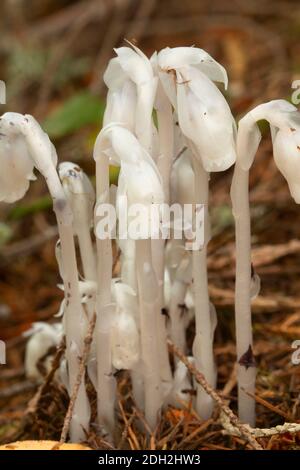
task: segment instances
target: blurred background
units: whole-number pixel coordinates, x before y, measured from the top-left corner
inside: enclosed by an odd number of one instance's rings
[[[230,86],[225,94],[237,119],[254,106],[271,99],[291,98],[293,80],[300,79],[300,6],[298,0],[201,0],[2,0],[0,20],[0,79],[7,83],[7,106],[1,105],[1,113],[7,110],[33,114],[42,124],[57,148],[60,161],[70,160],[78,163],[90,175],[95,174],[92,153],[93,142],[100,128],[105,104],[105,87],[102,80],[102,74],[116,46],[124,45],[126,39],[136,44],[148,55],[167,46],[196,46],[206,50],[227,68]],[[298,240],[300,231],[300,209],[291,201],[286,184],[273,164],[268,125],[260,123],[264,137],[251,174],[251,192],[253,231],[253,266],[261,277],[263,286],[261,294],[253,303],[256,350],[262,370],[274,370],[274,344],[282,362],[280,367],[288,367],[291,341],[300,337],[300,244]],[[57,313],[62,296],[56,285],[59,281],[54,251],[57,232],[49,198],[43,181],[40,176],[31,186],[25,198],[15,205],[0,204],[0,338],[8,343],[8,370],[22,370],[23,339],[19,336],[33,321],[51,319]],[[234,230],[229,198],[231,171],[212,175],[211,211],[214,237],[210,245],[209,265],[211,295],[219,314],[216,347],[221,385],[227,382],[234,355],[233,291],[234,287]],[[7,367],[0,370],[0,407],[8,406],[7,396],[1,392],[1,386],[7,390]],[[296,380],[295,400],[299,393],[300,371],[294,366],[286,380]]]

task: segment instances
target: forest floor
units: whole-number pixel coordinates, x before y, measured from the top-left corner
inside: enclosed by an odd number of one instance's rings
[[[24,353],[27,339],[22,335],[34,321],[54,321],[62,299],[62,293],[56,285],[60,282],[54,252],[57,235],[54,218],[42,181],[37,181],[19,206],[0,206],[0,333],[7,346],[7,366],[0,366],[0,443],[29,439],[48,439],[59,440],[69,402],[66,390],[50,375],[40,385],[27,379],[24,372]],[[287,422],[300,423],[300,366],[292,362],[293,342],[300,339],[300,208],[292,201],[286,184],[276,168],[272,158],[272,147],[267,126],[262,122],[263,139],[251,175],[252,257],[253,269],[261,280],[261,292],[252,303],[254,339],[254,352],[258,368],[255,398],[257,406],[257,428],[270,428]],[[228,68],[232,84],[228,97],[235,116],[239,116],[258,103],[277,98],[291,98],[291,82],[300,74],[299,53],[300,15],[294,2],[249,2],[253,11],[223,11],[221,7],[210,15],[206,9],[194,12],[194,2],[190,0],[191,10],[184,12],[186,22],[182,21],[180,6],[169,18],[167,6],[162,6],[151,16],[152,34],[146,28],[137,43],[148,53],[167,45],[194,44],[207,50]],[[74,159],[90,174],[94,173],[90,147],[97,131],[96,123],[103,105],[96,107],[81,92],[84,87],[93,88],[94,76],[86,71],[84,61],[97,61],[99,69],[112,54],[105,49],[100,53],[92,40],[94,23],[74,26],[73,34],[51,31],[73,14],[68,1],[63,9],[40,13],[38,17],[24,21],[21,34],[14,26],[13,19],[11,30],[4,24],[2,33],[12,41],[13,52],[7,56],[0,69],[7,82],[22,65],[21,56],[30,55],[33,47],[37,76],[31,76],[28,69],[25,83],[13,82],[12,102],[17,111],[32,109],[47,124],[61,160]],[[88,389],[92,403],[92,427],[85,440],[92,448],[173,449],[231,450],[253,448],[246,438],[226,434],[220,419],[220,407],[216,406],[212,419],[205,421],[190,406],[183,410],[171,407],[164,410],[157,430],[149,435],[144,418],[133,402],[128,372],[117,373],[118,393],[117,407],[118,423],[114,446],[97,433],[95,391],[90,383]],[[236,365],[234,319],[234,225],[230,204],[229,192],[232,170],[212,176],[210,206],[213,234],[209,247],[208,263],[210,296],[217,310],[218,321],[214,349],[218,372],[217,392],[235,413],[237,408]],[[256,439],[264,449],[300,449],[300,433],[285,433]],[[67,54],[70,64],[65,76],[61,73],[61,82],[50,82],[51,70],[58,71]],[[45,35],[45,46],[52,54],[47,60],[47,70],[37,60],[43,61],[44,50],[34,42]],[[131,37],[127,19],[126,26],[119,31],[118,38]],[[192,19],[193,14],[205,23],[205,30],[197,28]],[[65,47],[61,57],[56,54],[59,46],[53,39],[54,34]],[[193,323],[188,330],[188,343],[191,348],[194,331]],[[83,120],[74,121],[74,105]],[[110,51],[118,40],[114,39],[106,46]],[[261,3],[262,9],[255,9],[256,3]],[[81,41],[86,29],[87,38]]]

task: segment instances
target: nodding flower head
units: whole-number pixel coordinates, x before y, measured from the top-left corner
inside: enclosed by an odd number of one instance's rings
[[[41,380],[43,378],[38,366],[41,359],[45,359],[44,365],[49,372],[51,368],[51,361],[50,357],[46,357],[51,347],[56,347],[61,340],[63,332],[61,323],[57,323],[49,324],[45,322],[37,322],[32,324],[32,328],[23,335],[26,336],[31,336],[26,346],[25,357],[25,371],[28,378]]]
[[[121,169],[120,177],[123,181],[122,188],[128,199],[128,203],[139,203],[147,205],[162,203],[164,199],[161,178],[157,168],[151,157],[133,134],[129,130],[118,124],[112,124],[102,129],[97,139],[95,147],[95,155],[99,155],[101,151],[107,153],[120,165]]]
[[[104,126],[113,122],[120,122],[137,135],[138,139],[149,152],[152,147],[152,113],[157,85],[158,79],[154,75],[151,63],[141,50],[134,46],[131,47],[122,47],[115,49],[117,57],[110,60],[104,75],[104,81],[109,90],[107,100],[107,106],[104,117]]]
[[[300,118],[300,114],[296,111],[291,117],[290,125],[289,125],[277,130],[274,134],[273,141],[273,152],[276,165],[287,181],[291,195],[298,205],[300,202]]]
[[[276,165],[287,181],[292,196],[297,203],[300,203],[300,114],[295,106],[284,100],[275,100],[258,106],[252,110],[240,121],[238,133],[237,144],[238,162],[244,170],[248,170],[251,166],[261,138],[261,134],[256,122],[263,119],[267,120],[270,124],[272,137],[274,158]]]
[[[76,233],[78,233],[78,228],[77,224],[86,224],[87,226],[91,226],[93,218],[93,211],[95,200],[95,191],[88,177],[87,176],[78,165],[70,162],[64,162],[59,165],[59,175],[64,189],[68,199],[69,199],[74,217],[74,228]]]
[[[194,154],[202,163],[206,171],[222,171],[228,168],[234,163],[236,158],[235,147],[235,124],[229,107],[223,95],[214,84],[213,81],[222,81],[227,87],[227,75],[225,69],[204,51],[197,48],[182,47],[184,48],[164,49],[157,56],[159,76],[166,92],[178,115],[179,124],[183,134],[190,143]]]
[[[289,126],[284,129],[280,129],[276,132],[273,143],[274,158],[277,166],[287,181],[292,196],[296,203],[300,205],[300,127],[298,123],[297,127]]]
[[[41,128],[35,119],[29,115],[23,115],[16,113],[5,113],[0,119],[0,160],[1,164],[0,187],[0,200],[6,202],[12,203],[22,198],[29,188],[30,181],[35,179],[33,171],[36,167],[45,177],[50,166],[56,166],[57,162],[57,157],[55,149],[50,141],[48,136]]]

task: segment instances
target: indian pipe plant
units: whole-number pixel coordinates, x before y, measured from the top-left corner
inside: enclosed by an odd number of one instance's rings
[[[116,55],[108,65],[103,77],[108,90],[103,126],[95,142],[94,151],[96,189],[77,164],[63,162],[57,168],[57,153],[49,138],[32,116],[9,112],[0,117],[0,201],[14,203],[25,195],[37,169],[44,178],[52,198],[59,234],[56,251],[64,298],[58,315],[63,320],[52,328],[37,323],[32,329],[26,356],[26,370],[29,376],[39,377],[35,364],[45,355],[45,344],[57,345],[62,334],[66,336],[66,354],[60,368],[60,378],[71,396],[78,374],[79,363],[90,321],[96,312],[96,324],[86,368],[88,376],[96,390],[98,425],[107,438],[113,439],[116,422],[116,370],[128,369],[131,379],[133,398],[144,414],[150,428],[155,429],[162,409],[171,404],[179,407],[191,402],[200,417],[207,420],[213,412],[213,401],[199,384],[193,384],[185,366],[169,357],[167,339],[171,339],[203,374],[210,385],[215,388],[217,381],[213,347],[217,315],[208,295],[207,248],[210,238],[209,210],[208,206],[210,173],[224,171],[235,164],[231,195],[236,231],[236,266],[235,315],[238,371],[238,407],[240,420],[251,425],[255,424],[255,384],[256,372],[251,321],[251,299],[259,291],[259,278],[251,275],[251,239],[248,176],[261,136],[256,122],[264,118],[270,123],[274,157],[277,167],[287,180],[292,197],[300,203],[299,171],[300,167],[300,119],[296,108],[282,99],[257,106],[236,124],[225,98],[214,82],[222,82],[227,89],[227,72],[207,52],[195,47],[165,48],[148,59],[137,47],[130,45],[115,50]],[[193,205],[189,231],[195,230],[195,212],[203,207],[203,241],[191,250],[184,226],[175,230],[175,221],[171,219],[168,240],[161,236],[161,224],[166,204]],[[70,441],[82,441],[90,427],[91,405],[83,376],[77,395],[70,425]],[[124,233],[121,221],[133,222],[135,206],[143,207],[138,233]],[[196,323],[192,351],[187,349],[186,330],[193,317]],[[111,164],[119,166],[120,170],[117,188],[109,185],[109,168]],[[99,229],[110,226],[110,218],[104,215],[108,206],[115,209],[114,229],[102,236]],[[115,247],[121,253],[118,277],[113,276],[113,254]],[[184,393],[195,386],[195,394]],[[157,218],[153,211],[154,206],[159,208]]]

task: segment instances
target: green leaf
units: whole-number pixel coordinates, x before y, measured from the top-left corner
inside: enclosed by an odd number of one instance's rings
[[[6,242],[10,239],[12,235],[12,231],[10,227],[7,224],[0,222],[0,247],[6,244]]]
[[[228,205],[224,204],[224,205],[219,206],[212,209],[211,214],[211,221],[213,229],[212,228],[213,235],[216,235],[220,233],[228,227],[232,226],[234,225],[234,221],[232,212],[232,208]]]
[[[24,204],[20,204],[16,206],[11,209],[8,215],[8,220],[19,220],[28,215],[46,210],[52,207],[52,201],[50,196],[46,195],[45,195],[36,200],[31,203]]]
[[[46,119],[43,124],[44,130],[49,134],[50,138],[59,138],[72,133],[87,125],[94,124],[100,124],[103,117],[105,106],[103,102],[89,92],[82,92],[74,96],[73,96],[52,112]]]

